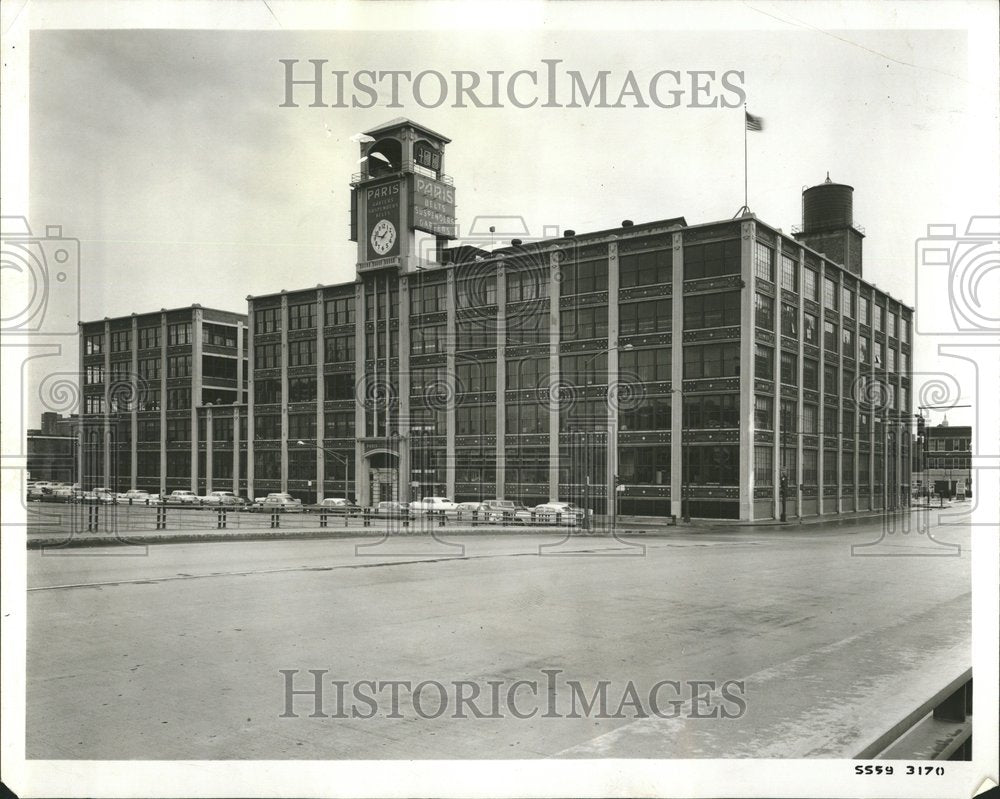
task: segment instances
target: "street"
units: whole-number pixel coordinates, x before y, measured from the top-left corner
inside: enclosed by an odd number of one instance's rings
[[[257,759],[625,757],[839,757],[853,754],[970,662],[970,534],[966,527],[942,526],[883,535],[878,519],[842,527],[689,529],[636,539],[636,547],[613,539],[543,533],[433,538],[241,541],[28,551],[27,755],[32,758],[143,759]],[[387,690],[377,691],[378,711],[350,698],[359,680],[474,684],[484,708],[490,680],[501,685],[501,713],[456,715],[453,688],[448,710],[433,718],[442,696],[428,688],[416,703],[407,687],[393,708]],[[692,681],[729,686],[742,701],[717,701],[715,717],[698,714]],[[684,708],[674,714],[648,713],[651,685],[675,682]],[[608,712],[572,713],[578,697],[565,683],[573,680],[590,694],[607,680]],[[621,699],[633,684],[646,714]],[[346,681],[346,713],[333,683]],[[519,680],[537,683],[537,698],[528,686],[507,692]],[[321,696],[309,670],[321,670]]]

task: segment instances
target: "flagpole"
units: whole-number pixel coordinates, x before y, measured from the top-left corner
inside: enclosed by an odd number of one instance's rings
[[[744,186],[745,190],[744,203],[744,207],[749,211],[748,202],[748,147],[747,143],[748,137],[748,127],[746,119],[746,104],[744,104],[744,118],[743,122],[744,136]]]

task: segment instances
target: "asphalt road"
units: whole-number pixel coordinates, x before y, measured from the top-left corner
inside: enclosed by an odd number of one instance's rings
[[[280,759],[616,757],[849,757],[970,662],[969,530],[957,526],[884,533],[878,521],[854,527],[675,532],[631,546],[609,539],[536,534],[451,539],[241,541],[28,552],[27,753],[30,758],[145,759]],[[389,681],[398,682],[395,706]]]

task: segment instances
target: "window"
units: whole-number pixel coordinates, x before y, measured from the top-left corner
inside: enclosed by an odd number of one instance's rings
[[[505,414],[507,435],[545,433],[549,432],[549,406],[536,403],[523,403],[521,404],[507,404]]]
[[[355,337],[352,333],[351,335],[328,336],[325,340],[325,363],[340,363],[353,362],[355,359],[355,348],[356,342]]]
[[[315,327],[316,304],[312,302],[299,304],[289,306],[288,310],[289,314],[289,330],[295,330],[307,329]]]
[[[684,280],[717,277],[728,275],[736,275],[740,273],[740,240],[734,240],[685,245],[684,250]],[[773,252],[769,251],[773,260]]]
[[[789,291],[798,292],[798,266],[795,260],[787,255],[781,254],[781,287]]]
[[[92,334],[84,336],[84,353],[87,355],[98,354],[104,351],[104,338],[103,334]]]
[[[281,366],[280,348],[280,344],[275,343],[269,344],[258,344],[254,349],[254,366],[258,369],[277,368]]]
[[[167,390],[167,410],[178,410],[190,408],[191,404],[191,388],[172,388]]]
[[[619,414],[619,425],[621,430],[631,431],[642,430],[669,430],[671,426],[671,402],[669,397],[644,397],[637,407],[623,408]]]
[[[867,297],[859,295],[858,300],[858,322],[865,325],[870,325],[870,303]]]
[[[798,385],[797,362],[797,356],[783,351],[780,356],[781,370],[780,376],[782,384],[793,385]]]
[[[437,283],[429,285],[419,286],[411,288],[410,298],[411,314],[444,312],[447,307],[447,283]]]
[[[672,282],[672,250],[667,249],[647,252],[622,254],[619,259],[619,268],[620,284],[622,288],[668,283]]]
[[[818,274],[814,271],[806,268],[803,272],[803,297],[810,300],[818,302]]]
[[[281,435],[281,416],[277,414],[257,414],[254,419],[254,436],[256,440],[269,440],[280,439]]]
[[[160,423],[159,419],[149,419],[145,420],[139,420],[137,432],[137,440],[146,442],[153,441],[159,441],[160,437]]]
[[[147,359],[140,359],[138,362],[138,372],[141,379],[148,381],[159,380],[161,375],[161,362],[160,358],[151,358]]]
[[[836,396],[839,390],[838,371],[836,366],[828,364],[824,365],[824,395]]]
[[[191,375],[192,359],[192,355],[181,355],[179,356],[169,356],[167,359],[167,378],[173,378],[186,377]]]
[[[355,324],[355,309],[353,296],[340,298],[326,299],[324,306],[325,319],[324,321],[326,326],[330,326],[351,324]]]
[[[899,371],[901,375],[905,376],[909,376],[909,361],[907,353],[903,352],[899,352]]]
[[[461,363],[456,366],[456,393],[471,392],[492,392],[496,390],[496,361],[483,361],[481,362]]]
[[[843,327],[841,334],[843,349],[843,353],[844,357],[854,359],[856,354],[855,351],[855,335],[853,331]]]
[[[773,417],[774,401],[772,397],[765,395],[755,395],[754,416],[755,424],[755,428],[761,430],[773,430]]]
[[[837,455],[836,451],[825,450],[823,456],[823,476],[824,486],[837,485],[838,470],[837,469]]]
[[[353,411],[339,411],[337,412],[328,412],[324,418],[324,436],[327,438],[353,438],[355,427],[355,416]]]
[[[774,299],[758,292],[755,295],[755,322],[757,326],[770,331],[774,331]]]
[[[289,402],[314,402],[317,398],[317,381],[316,376],[311,376],[293,377],[288,378],[288,396]]]
[[[203,333],[204,343],[208,345],[232,348],[236,348],[237,335],[237,331],[235,327],[224,325],[208,323],[203,323]]]
[[[797,404],[795,400],[780,400],[780,430],[794,435],[798,430],[798,421],[799,423]]]
[[[537,270],[529,270],[525,271],[512,271],[507,273],[506,280],[506,288],[507,302],[512,303],[547,298],[549,293],[549,276],[547,271]],[[487,288],[485,294],[489,297]]]
[[[755,274],[758,279],[774,283],[774,252],[771,248],[756,240],[754,250],[754,268]]]
[[[870,347],[871,345],[870,338],[863,336],[858,338],[859,350],[859,358],[862,363],[866,364],[870,364]]]
[[[739,343],[726,343],[724,344],[709,344],[684,347],[684,378],[706,378],[735,376],[739,374]]]
[[[102,364],[88,365],[85,368],[84,379],[85,385],[96,385],[103,384],[105,376],[103,363]],[[157,365],[160,363],[157,360]]]
[[[877,331],[882,331],[884,326],[884,320],[885,308],[877,303],[874,307],[874,329]]]
[[[324,394],[326,400],[351,400],[355,398],[355,382],[353,373],[348,372],[346,373],[330,374],[324,376]]]
[[[506,364],[506,385],[508,390],[525,389],[535,389],[542,385],[542,380],[549,375],[549,357],[526,357],[517,359],[507,359]]]
[[[84,413],[89,414],[103,414],[105,411],[105,402],[103,396],[93,395],[84,396]]]
[[[668,485],[670,481],[670,446],[647,447],[627,447],[622,449],[619,461],[619,470],[622,481],[636,485]]]
[[[167,418],[166,439],[168,443],[187,441],[191,441],[191,421],[188,416],[183,418]],[[191,456],[187,453],[182,453],[186,458]]]
[[[147,388],[139,393],[139,405],[138,410],[143,411],[155,411],[160,409],[161,391],[159,388]]]
[[[773,486],[773,449],[769,446],[756,446],[754,449],[754,481],[757,486],[768,487]]]
[[[316,415],[313,413],[295,413],[288,416],[288,433],[289,443],[295,446],[292,442],[302,439],[314,439],[316,436]],[[306,452],[311,459],[315,460],[315,453],[311,448]],[[298,451],[289,446],[289,451]]]
[[[314,365],[316,361],[316,339],[311,337],[307,339],[292,341],[288,343],[289,357],[288,365],[291,367],[300,366]]]
[[[184,345],[192,344],[192,327],[191,323],[179,323],[167,325],[167,346]]]
[[[824,277],[824,307],[831,310],[837,310],[837,289],[835,280],[830,277]]]
[[[456,350],[493,349],[497,348],[497,328],[495,319],[472,318],[464,320],[460,318],[456,325]]]
[[[887,317],[888,322],[887,329],[888,335],[895,338],[898,338],[898,318],[895,312],[889,311]]]
[[[839,351],[839,340],[837,326],[833,323],[825,320],[823,324],[824,334],[824,340],[823,344],[826,351],[835,353]]]
[[[803,449],[802,476],[802,482],[804,485],[815,486],[818,482],[818,452],[813,449]]]
[[[855,415],[853,410],[845,408],[842,414],[842,423],[841,436],[846,439],[850,439],[854,437],[855,431]]]
[[[910,337],[910,320],[901,317],[900,324],[900,340],[905,343],[909,343]]]
[[[818,344],[818,321],[815,315],[808,313],[803,313],[803,341],[814,345]]]
[[[461,405],[456,408],[456,435],[491,435],[496,433],[496,407],[493,403],[488,405],[480,404]]]
[[[739,290],[725,293],[684,296],[684,330],[736,325],[740,324],[740,303],[741,299]]]
[[[620,305],[619,321],[619,332],[621,336],[658,332],[670,332],[672,319],[672,302],[670,298],[634,303],[628,303]]]
[[[456,281],[456,303],[458,308],[467,308],[493,305],[497,305],[497,279],[495,275],[486,275],[475,274],[459,277]]]
[[[842,395],[846,398],[856,398],[855,381],[855,373],[852,371],[844,369],[842,376]]]
[[[850,453],[846,452],[841,455],[841,483],[846,486],[853,486],[855,481],[854,476],[854,465],[855,457],[853,452]]]
[[[548,343],[550,331],[550,317],[547,311],[543,313],[538,312],[538,307],[534,305],[523,306],[520,312],[508,313],[506,320],[506,346],[539,344],[540,343]]]
[[[757,343],[755,346],[755,373],[758,378],[770,380],[774,380],[774,364],[773,349],[764,345]]]
[[[802,405],[802,432],[808,434],[818,434],[818,406],[806,403]]]
[[[130,350],[131,346],[131,330],[123,330],[121,331],[114,331],[110,334],[111,352],[126,352]]]
[[[411,328],[411,353],[415,355],[433,353],[445,350],[446,325],[434,325],[436,326],[417,327]]]
[[[685,447],[683,456],[689,482],[696,485],[737,485],[739,478],[739,448],[735,446],[720,445],[714,446],[694,446],[690,445]]]
[[[276,379],[269,379],[267,380],[257,380],[254,384],[254,401],[259,404],[281,403],[282,399],[281,381]]]
[[[606,260],[599,261],[587,261],[575,264],[571,263],[564,264],[561,268],[560,296],[590,293],[608,290],[608,265]]]
[[[560,318],[561,339],[565,341],[607,337],[608,332],[607,305],[575,308],[571,307],[561,309]]]
[[[896,350],[890,347],[887,350],[887,370],[890,372],[896,372]]]
[[[797,337],[798,333],[798,313],[796,307],[786,303],[782,303],[781,308],[781,329],[782,335],[793,337]]]
[[[138,346],[139,350],[148,349],[160,348],[160,326],[154,326],[150,327],[138,328]]]
[[[739,428],[739,396],[735,394],[711,394],[707,395],[684,395],[683,416],[684,429]]]
[[[621,352],[619,356],[620,378],[623,382],[630,382],[635,379],[641,382],[648,382],[667,381],[671,380],[671,350],[668,346],[659,348],[636,350]],[[606,382],[606,370],[603,377],[598,382]]]
[[[841,304],[842,308],[842,312],[845,317],[852,318],[854,317],[854,294],[848,287],[844,286],[842,289]]]
[[[803,358],[803,388],[818,391],[819,387],[818,367],[819,365],[817,361],[809,358]]]

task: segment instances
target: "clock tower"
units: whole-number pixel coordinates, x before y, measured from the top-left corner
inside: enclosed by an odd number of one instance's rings
[[[437,261],[436,253],[446,241],[458,237],[455,216],[455,190],[450,178],[444,174],[445,147],[451,140],[408,119],[398,118],[362,133],[360,145],[360,172],[353,176],[351,198],[351,239],[358,244],[358,274],[388,269],[403,273],[413,272],[423,263]],[[428,234],[418,249],[416,231]]]

